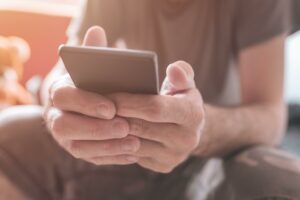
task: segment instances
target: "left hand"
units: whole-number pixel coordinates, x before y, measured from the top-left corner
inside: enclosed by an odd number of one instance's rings
[[[161,95],[140,95],[123,93],[113,94],[109,96],[115,103],[117,108],[117,115],[128,120],[130,129],[129,134],[140,140],[140,147],[138,151],[131,154],[139,158],[137,162],[142,167],[158,172],[168,173],[188,158],[194,150],[198,147],[201,135],[201,130],[204,125],[204,108],[201,95],[195,86],[193,69],[187,62],[179,61],[170,65],[167,70],[167,76],[162,87]],[[97,163],[95,159],[93,163]]]

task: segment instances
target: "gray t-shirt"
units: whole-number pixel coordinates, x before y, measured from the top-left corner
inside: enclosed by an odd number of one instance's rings
[[[160,72],[160,81],[164,78],[167,65],[178,60],[184,60],[190,63],[193,67],[195,71],[195,78],[197,86],[201,92],[205,101],[212,103],[219,102],[227,81],[226,80],[231,64],[235,62],[239,51],[248,47],[264,41],[288,31],[290,25],[289,20],[289,0],[88,0],[83,8],[81,16],[73,22],[68,31],[69,37],[77,37],[82,40],[86,30],[91,26],[99,25],[106,29],[108,36],[109,44],[112,45],[118,38],[124,38],[129,48],[137,49],[150,50],[157,52],[159,58]]]

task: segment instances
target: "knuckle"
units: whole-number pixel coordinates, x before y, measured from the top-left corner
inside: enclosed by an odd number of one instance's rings
[[[130,143],[133,147],[133,151],[138,151],[140,149],[141,145],[141,140],[137,137],[131,136],[127,138],[131,139],[130,140]]]
[[[76,95],[76,102],[79,106],[84,108],[84,109],[89,111],[90,112],[96,112],[98,108],[93,104],[95,103],[92,103],[91,99],[93,99],[93,97],[92,96],[88,96],[86,92],[78,89],[75,91]],[[87,98],[89,98],[90,99],[90,102],[87,102]]]
[[[186,156],[186,154],[182,152],[175,152],[177,153],[173,153],[172,156],[169,156],[173,158],[171,159],[169,159],[168,166],[169,167],[171,167],[173,169],[179,164],[183,162],[185,160]]]
[[[89,123],[89,124],[87,128],[87,131],[90,136],[90,137],[94,138],[98,138],[101,133],[102,135],[103,129],[103,124],[94,122],[93,122]]]
[[[200,138],[198,135],[199,134],[190,134],[190,135],[186,137],[185,143],[185,147],[186,146],[188,150],[192,150],[196,148],[198,145]]]
[[[174,166],[176,166],[184,162],[188,157],[188,155],[186,154],[182,154],[178,156],[175,163],[174,162]]]
[[[190,110],[188,109],[180,113],[178,113],[178,115],[181,115],[177,118],[181,120],[180,121],[186,124],[190,124],[194,119],[194,117],[190,114],[192,114]]]
[[[118,134],[116,135],[120,137],[118,138],[122,138],[127,136],[130,130],[130,125],[128,121],[124,119],[120,118],[115,118],[113,124],[115,130],[114,131]]]
[[[97,102],[101,102],[100,104],[98,103],[94,106],[90,106],[92,107],[90,108],[94,110],[90,112],[94,112],[97,115],[99,115],[108,119],[113,119],[116,114],[116,109],[114,104],[113,103],[106,100],[101,99]]]
[[[137,135],[142,135],[140,134],[144,132],[147,131],[148,128],[147,127],[144,120],[134,119],[133,118],[130,122],[130,133]]]
[[[92,138],[98,138],[98,136],[100,135],[99,131],[100,133],[99,129],[100,130],[97,126],[90,126],[88,131],[88,135]]]
[[[195,149],[198,145],[200,141],[200,134],[195,132],[188,132],[186,131],[182,134],[181,134],[177,141],[177,145],[179,145],[175,148],[177,148],[179,152],[184,151],[190,151]]]
[[[112,142],[106,141],[108,142],[104,142],[102,145],[102,147],[101,147],[104,152],[111,152],[112,151],[114,146]]]
[[[197,100],[192,106],[192,109],[196,111],[198,112],[194,112],[194,116],[197,121],[201,121],[203,119],[204,115],[204,108],[202,98],[198,90],[197,93],[198,99],[199,99],[201,100]]]
[[[198,143],[194,142],[195,143],[191,144],[190,148],[187,150],[191,151],[195,150],[198,146]]]
[[[57,107],[60,107],[65,98],[69,98],[70,96],[69,94],[73,89],[74,88],[68,85],[60,85],[62,86],[54,87],[52,90],[51,98],[52,100],[53,105]]]
[[[187,99],[183,99],[181,98],[179,99],[175,99],[173,103],[173,105],[178,105],[178,109],[176,106],[173,108],[174,110],[175,109],[173,113],[175,119],[176,118],[180,124],[184,124],[190,126],[194,119],[193,113],[194,115],[194,112],[198,112],[194,109],[193,104],[193,103]],[[171,108],[168,110],[172,109],[172,108]]]
[[[129,136],[125,138],[117,142],[118,143],[111,147],[114,149],[115,149],[116,153],[120,153],[125,151],[124,150],[127,152],[134,153],[138,152],[140,149],[141,144],[140,140],[136,137],[132,136]],[[126,147],[125,149],[123,148]]]
[[[149,104],[148,104],[149,106],[147,110],[150,117],[151,115],[154,118],[160,118],[162,117],[164,113],[164,109],[166,106],[163,100],[162,102],[158,97],[154,97],[149,99]]]
[[[190,123],[196,120],[198,116],[197,115],[198,111],[196,110],[194,106],[194,102],[187,101],[185,104],[186,104],[185,108],[186,108],[182,115],[183,121],[189,123]]]
[[[107,99],[102,96],[78,89],[77,88],[74,92],[73,96],[76,96],[76,105],[82,109],[85,113],[107,119],[111,119],[115,116],[116,110],[114,104]]]
[[[195,124],[197,127],[201,122],[203,118],[203,114],[202,109],[203,111],[203,105],[201,103],[197,102],[195,102],[187,101],[186,106],[186,110],[183,115],[183,121],[193,126],[194,128]]]

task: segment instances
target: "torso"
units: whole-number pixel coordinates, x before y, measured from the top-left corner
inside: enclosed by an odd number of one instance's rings
[[[111,43],[119,38],[123,38],[127,43],[129,48],[151,50],[157,52],[159,58],[160,70],[160,81],[164,78],[167,65],[178,60],[184,60],[190,63],[194,67],[196,83],[205,100],[209,102],[217,102],[223,90],[231,60],[235,58],[234,51],[232,29],[233,31],[232,9],[234,9],[230,0],[220,2],[216,0],[151,0],[100,0],[96,6],[102,7],[104,10],[97,11],[102,13],[97,23],[105,28],[108,32]]]

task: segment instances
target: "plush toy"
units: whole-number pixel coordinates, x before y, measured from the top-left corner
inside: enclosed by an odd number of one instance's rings
[[[0,108],[1,108],[13,105],[29,104],[33,103],[33,98],[30,93],[26,91],[26,90],[19,82],[23,74],[23,64],[29,59],[30,55],[30,50],[29,46],[26,41],[20,38],[16,37],[4,37],[0,36]]]

